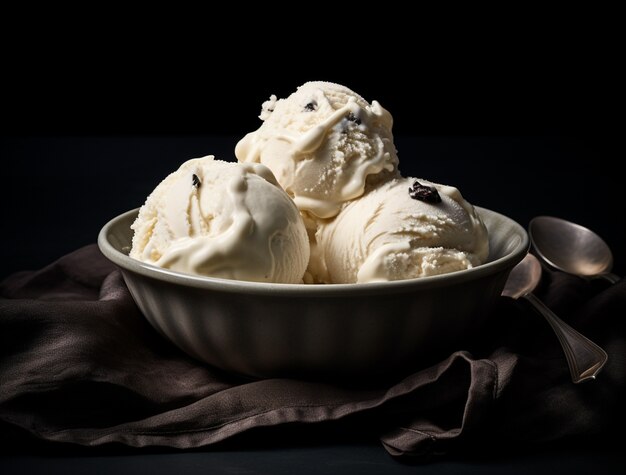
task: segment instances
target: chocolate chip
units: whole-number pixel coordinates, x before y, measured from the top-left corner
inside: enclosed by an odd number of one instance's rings
[[[317,102],[315,101],[311,101],[304,106],[304,110],[307,111],[315,111],[317,108]]]
[[[409,186],[409,193],[410,197],[417,200],[424,201],[430,203],[439,203],[442,201],[440,196],[436,188],[420,184],[417,179],[410,188]]]
[[[193,174],[192,179],[192,185],[197,188],[198,188],[201,186],[201,182],[199,178],[196,174]]]
[[[361,125],[361,121],[354,113],[350,112],[346,117],[347,120],[353,122],[357,125]]]

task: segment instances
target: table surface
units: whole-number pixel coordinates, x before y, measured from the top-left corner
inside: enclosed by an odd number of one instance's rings
[[[7,178],[0,192],[0,204],[5,223],[0,250],[0,278],[19,270],[39,268],[77,247],[94,242],[103,223],[124,211],[140,206],[157,183],[186,159],[214,153],[220,159],[232,160],[236,138],[201,136],[127,137],[24,137],[0,139],[0,151]],[[528,137],[396,137],[402,174],[458,186],[470,202],[511,216],[525,227],[533,215],[554,215],[573,220],[596,230],[615,251],[615,272],[622,275],[626,270],[626,213],[613,205],[626,203],[626,192],[617,173],[610,172],[611,155],[603,142],[586,138]],[[566,446],[530,450],[523,448],[501,456],[447,458],[417,465],[395,462],[377,442],[338,437],[326,442],[314,438],[298,443],[262,439],[244,444],[186,452],[153,449],[137,451],[118,447],[94,450],[42,445],[3,449],[0,461],[0,473],[169,473],[263,473],[460,473],[624,473],[625,459],[617,448]]]
[[[0,459],[0,472],[5,475],[28,474],[70,475],[79,473],[100,474],[127,474],[148,473],[155,475],[176,473],[185,474],[269,474],[273,475],[312,474],[356,474],[365,475],[418,473],[423,475],[438,474],[542,474],[623,474],[626,467],[626,457],[617,451],[592,450],[574,451],[565,449],[531,454],[519,454],[487,459],[459,458],[416,464],[400,463],[391,459],[382,447],[364,444],[327,445],[329,446],[251,450],[193,452],[185,453],[116,454],[96,455],[39,455],[5,456]]]

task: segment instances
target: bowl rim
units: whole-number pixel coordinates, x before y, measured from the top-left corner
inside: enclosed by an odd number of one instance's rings
[[[213,277],[192,275],[166,269],[134,259],[118,250],[109,241],[108,237],[111,231],[119,222],[137,214],[140,208],[127,211],[109,220],[100,230],[97,241],[100,252],[122,270],[167,283],[213,291],[268,295],[279,295],[316,297],[392,293],[413,291],[457,284],[494,274],[514,267],[528,252],[530,239],[525,229],[517,222],[505,215],[485,208],[474,206],[479,214],[491,214],[508,222],[521,239],[510,252],[499,258],[472,268],[439,275],[384,282],[337,284],[304,284],[268,283],[225,279]]]

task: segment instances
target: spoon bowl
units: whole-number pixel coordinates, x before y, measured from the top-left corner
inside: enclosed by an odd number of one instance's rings
[[[614,283],[620,278],[611,273],[613,262],[613,256],[609,247],[603,239],[588,228],[563,219],[549,216],[538,216],[531,220],[529,226],[529,233],[532,245],[539,258],[550,267],[568,273],[584,277],[602,277]]]
[[[608,357],[605,351],[563,321],[532,293],[541,279],[541,265],[535,256],[528,253],[523,260],[513,268],[505,285],[502,295],[513,299],[524,298],[547,320],[557,337],[563,349],[573,382],[578,383],[592,379],[597,375],[607,362]]]
[[[527,254],[522,261],[515,266],[509,275],[502,293],[502,295],[510,298],[517,299],[532,293],[540,281],[542,272],[540,263],[533,255]]]

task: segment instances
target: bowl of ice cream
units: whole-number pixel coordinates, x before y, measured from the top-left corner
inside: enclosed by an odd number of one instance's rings
[[[499,298],[509,273],[528,251],[529,239],[524,229],[507,216],[468,204],[457,188],[401,175],[391,131],[391,115],[374,100],[371,104],[347,88],[332,83],[307,83],[286,99],[273,97],[262,106],[263,126],[243,137],[234,150],[239,162],[223,162],[211,156],[186,161],[155,188],[142,207],[120,215],[102,227],[98,240],[102,253],[119,267],[135,302],[152,326],[180,349],[203,362],[230,372],[256,377],[332,378],[339,376],[381,376],[415,371],[446,350],[463,348],[463,340],[483,329],[483,324]]]
[[[139,211],[133,210],[116,217],[103,227],[98,240],[102,253],[119,267],[134,299],[146,318],[159,333],[190,355],[201,361],[228,371],[258,377],[286,376],[320,378],[341,376],[378,375],[407,372],[418,369],[440,352],[450,348],[484,329],[483,325],[493,305],[499,298],[509,272],[524,256],[528,248],[528,238],[524,229],[510,218],[490,210],[476,208],[489,232],[490,255],[484,264],[465,270],[422,278],[360,284],[279,284],[195,276],[155,266],[128,256],[133,234],[130,228]]]

